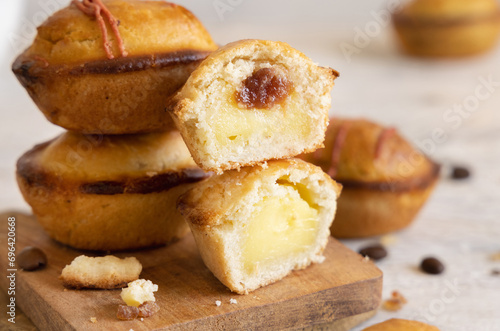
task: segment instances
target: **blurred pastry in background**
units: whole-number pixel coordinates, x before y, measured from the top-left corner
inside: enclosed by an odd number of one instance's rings
[[[136,135],[98,136],[67,132],[51,141],[36,146],[21,157],[17,164],[17,179],[21,192],[41,225],[52,238],[75,248],[91,250],[120,250],[141,248],[162,245],[182,237],[190,230],[175,206],[179,196],[208,175],[196,166],[178,131],[171,132]]]
[[[112,0],[75,1],[67,7],[53,14],[38,29],[38,33],[32,45],[14,61],[12,68],[18,79],[49,121],[66,129],[86,133],[109,134],[122,134],[164,131],[175,127],[169,115],[164,110],[165,99],[183,85],[191,73],[206,56],[217,48],[210,35],[194,15],[181,6],[162,1]]]
[[[398,11],[393,14],[393,23],[403,49],[410,54],[419,56],[442,57],[465,56],[484,52],[492,48],[497,42],[500,31],[500,3],[494,0],[413,0],[406,4]]]
[[[321,147],[328,122],[328,113],[331,103],[330,92],[338,75],[336,71],[330,68],[320,67],[302,53],[285,43],[263,40],[241,40],[227,45],[214,52],[202,62],[179,92],[170,100],[168,108],[196,162],[202,169],[219,172],[257,164],[270,159],[281,159],[295,156],[301,153],[313,151]]]
[[[344,186],[339,198],[336,217],[331,228],[332,235],[341,238],[367,237],[384,234],[401,229],[410,224],[431,193],[438,179],[440,166],[415,149],[392,128],[386,128],[364,119],[350,119],[332,118],[326,134],[325,148],[310,154],[302,155],[301,158],[319,166],[334,179]]]

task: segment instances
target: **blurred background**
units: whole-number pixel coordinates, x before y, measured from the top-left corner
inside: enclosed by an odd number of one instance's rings
[[[319,64],[336,69],[340,74],[332,93],[331,115],[368,118],[383,124],[397,127],[406,138],[444,166],[443,179],[413,226],[397,234],[396,242],[389,249],[390,257],[378,264],[384,272],[384,297],[388,297],[393,289],[402,292],[409,302],[400,312],[381,311],[364,326],[393,317],[416,319],[433,324],[444,330],[500,330],[500,277],[490,275],[491,269],[500,265],[489,260],[488,255],[500,250],[500,46],[483,55],[454,59],[423,59],[404,55],[400,50],[390,22],[391,5],[402,1],[378,0],[343,1],[255,0],[180,0],[176,2],[191,10],[204,24],[216,42],[222,45],[239,39],[254,38],[285,41],[303,52]],[[30,44],[36,32],[36,28],[50,13],[68,4],[69,0],[17,0],[3,2],[0,20],[0,110],[0,210],[14,209],[29,211],[20,194],[14,179],[15,163],[18,157],[34,145],[52,138],[63,130],[46,121],[9,69],[14,58]],[[416,268],[421,257],[430,254],[440,256],[447,265],[446,275],[435,277],[421,274]],[[473,176],[465,181],[458,182],[447,179],[447,171],[451,165],[463,165],[471,169]],[[354,250],[374,240],[352,240],[343,242]],[[441,290],[452,283],[456,290],[450,299],[441,298]],[[476,100],[469,110],[457,113],[457,107],[465,107],[470,100]],[[445,134],[443,139],[433,139],[436,130]],[[478,99],[477,88],[490,92]],[[450,121],[449,114],[455,114],[455,121]]]

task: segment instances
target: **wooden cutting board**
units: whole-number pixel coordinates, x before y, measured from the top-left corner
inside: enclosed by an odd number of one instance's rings
[[[35,246],[43,250],[48,256],[48,265],[42,270],[27,272],[20,269],[16,270],[16,304],[33,322],[40,330],[155,330],[159,329],[178,330],[218,330],[251,329],[266,330],[309,328],[327,323],[336,330],[346,330],[372,316],[380,303],[382,286],[382,272],[373,264],[332,238],[325,251],[326,261],[303,270],[293,272],[283,280],[245,295],[234,294],[218,281],[203,264],[191,234],[171,246],[154,249],[116,253],[118,257],[136,256],[143,265],[141,277],[152,281],[160,286],[155,298],[161,310],[153,316],[144,320],[120,321],[116,318],[117,307],[121,303],[120,290],[66,290],[58,279],[63,267],[77,256],[85,253],[59,244],[48,237],[33,216],[12,212],[1,214],[1,238],[7,238],[7,217],[16,217],[16,253],[27,246]],[[2,239],[0,258],[2,268],[7,269],[7,242]],[[1,289],[6,293],[8,285],[6,277],[0,277]],[[222,306],[216,306],[215,300],[221,300]],[[237,299],[237,304],[230,304],[230,299]],[[90,317],[95,317],[98,322],[92,323]],[[86,255],[96,255],[87,251]]]

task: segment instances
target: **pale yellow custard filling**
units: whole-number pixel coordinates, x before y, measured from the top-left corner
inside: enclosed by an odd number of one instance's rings
[[[299,108],[294,99],[296,99],[296,93],[292,93],[288,98],[285,105],[278,105],[270,109],[259,109],[257,108],[247,109],[243,107],[239,107],[231,93],[227,93],[226,100],[220,103],[227,103],[227,107],[220,107],[215,114],[210,114],[208,122],[209,123],[218,145],[226,147],[231,144],[238,143],[244,144],[252,139],[256,139],[269,138],[274,135],[282,134],[289,135],[289,139],[305,139],[311,131],[311,125],[313,121]]]
[[[283,193],[278,196],[270,196],[263,199],[255,206],[257,211],[249,221],[246,229],[246,239],[243,245],[242,258],[245,271],[249,274],[259,272],[259,268],[265,268],[267,264],[283,258],[286,258],[305,251],[315,243],[318,230],[318,210],[303,199],[307,192],[303,187],[298,189],[290,184],[281,185],[284,189]]]

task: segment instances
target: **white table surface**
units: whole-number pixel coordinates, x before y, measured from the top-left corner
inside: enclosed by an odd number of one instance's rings
[[[488,54],[476,57],[451,60],[426,60],[404,56],[399,53],[391,27],[382,20],[376,21],[374,14],[386,9],[386,1],[329,2],[325,1],[199,0],[179,2],[193,11],[202,21],[219,44],[246,38],[256,38],[286,41],[323,66],[329,66],[339,71],[341,75],[332,93],[333,99],[331,114],[354,117],[366,117],[384,124],[397,127],[409,140],[427,150],[432,158],[443,164],[445,173],[451,163],[465,165],[472,170],[472,178],[462,181],[453,181],[443,177],[435,192],[412,226],[394,235],[396,241],[388,246],[389,256],[377,264],[384,272],[383,298],[388,298],[393,290],[399,290],[409,301],[399,312],[379,311],[376,316],[355,329],[360,330],[364,327],[393,317],[415,319],[438,326],[442,330],[500,330],[500,276],[491,276],[491,269],[500,269],[500,261],[491,261],[490,256],[500,250],[500,46]],[[29,23],[46,14],[38,5],[44,1],[10,1],[11,10],[1,13],[0,96],[0,210],[15,209],[29,211],[29,207],[22,199],[14,179],[16,158],[35,144],[52,138],[63,130],[47,122],[10,71],[10,62],[27,42],[12,45],[8,40],[30,40],[33,32]],[[422,274],[417,267],[421,258],[428,255],[439,257],[446,265],[446,273],[436,276]],[[354,45],[358,31],[370,28],[370,37],[349,60],[342,51],[340,45]],[[456,116],[457,122],[452,123],[444,117],[457,105],[477,100],[475,109]],[[363,240],[348,240],[345,244],[355,250],[362,246],[380,240],[374,238]],[[432,131],[443,129],[447,138],[429,145]],[[487,93],[482,81],[489,79],[497,84]],[[226,3],[226,11],[219,16],[214,7]],[[54,5],[67,4],[67,0],[46,1]]]

